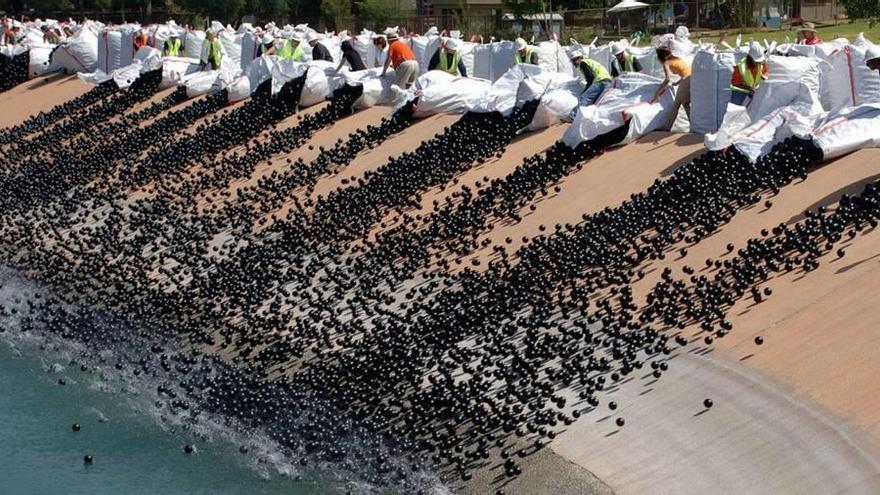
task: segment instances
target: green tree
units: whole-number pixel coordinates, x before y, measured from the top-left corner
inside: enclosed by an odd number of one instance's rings
[[[342,24],[350,22],[352,10],[351,0],[321,0],[321,17],[326,26],[336,29],[352,28]]]
[[[359,14],[359,18],[366,26],[375,30],[380,30],[385,27],[405,22],[412,13],[408,8],[403,5],[401,0],[363,0],[358,6]]]
[[[846,7],[847,15],[850,19],[877,19],[880,15],[880,1],[876,0],[841,0],[841,3]]]

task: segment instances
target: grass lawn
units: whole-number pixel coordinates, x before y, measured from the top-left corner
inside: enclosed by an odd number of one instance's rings
[[[848,21],[844,20],[835,25],[830,23],[818,24],[817,31],[818,37],[824,41],[829,41],[836,38],[843,37],[853,41],[860,32],[864,32],[866,38],[876,43],[880,43],[880,23],[875,23],[873,28],[868,21]],[[752,39],[761,41],[765,39],[769,42],[774,40],[780,43],[784,43],[787,37],[793,42],[796,38],[798,29],[794,27],[790,29],[774,30],[728,31],[728,43],[732,44],[738,33],[742,33],[742,39],[744,43]],[[705,42],[717,42],[720,35],[719,31],[701,33],[695,37],[701,39]]]

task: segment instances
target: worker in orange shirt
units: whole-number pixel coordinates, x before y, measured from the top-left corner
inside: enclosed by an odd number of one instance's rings
[[[382,75],[384,77],[389,65],[393,66],[395,73],[395,84],[403,89],[407,89],[414,83],[419,71],[419,66],[413,52],[406,44],[399,40],[398,34],[392,31],[388,33],[386,37],[389,44],[388,54],[383,68]]]
[[[134,46],[134,51],[135,53],[143,47],[149,45],[149,37],[145,31],[142,29],[135,34],[133,42]]]

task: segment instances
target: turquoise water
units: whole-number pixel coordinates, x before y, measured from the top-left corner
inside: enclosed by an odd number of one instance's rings
[[[194,442],[198,449],[198,454],[188,455],[181,450],[188,440],[165,431],[156,423],[130,406],[121,395],[100,392],[89,387],[90,377],[75,370],[66,370],[61,374],[46,373],[43,361],[33,356],[22,356],[0,339],[0,494],[78,495],[163,494],[281,494],[295,495],[331,493],[327,488],[277,474],[266,479],[248,464],[248,455],[241,455],[235,446],[225,442]],[[85,454],[94,455],[94,463],[86,466],[82,460]],[[80,423],[82,431],[72,432],[72,423]],[[57,380],[63,376],[69,381],[67,385],[58,385]]]

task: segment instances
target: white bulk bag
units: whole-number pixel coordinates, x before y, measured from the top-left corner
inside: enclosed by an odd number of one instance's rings
[[[506,73],[509,69],[515,65],[515,61],[516,52],[514,43],[511,41],[503,41],[491,44],[492,48],[491,63],[491,80],[496,80]]]
[[[537,51],[539,59],[539,64],[544,70],[552,72],[562,72],[567,70],[571,65],[569,59],[562,46],[556,41],[543,41],[537,45]]]
[[[288,81],[300,77],[308,70],[309,65],[296,62],[289,59],[276,59],[271,67],[272,89],[271,93],[274,95],[279,92]]]
[[[159,88],[164,89],[175,86],[181,83],[187,75],[192,74],[199,71],[199,65],[198,60],[181,57],[164,57],[162,63],[162,80]]]
[[[53,56],[56,61],[65,69],[69,72],[94,72],[97,68],[97,61],[98,39],[94,31],[90,28],[86,26],[75,35],[69,38],[66,43],[59,45]]]
[[[250,63],[245,73],[249,80],[249,86],[252,93],[264,82],[272,77],[272,68],[277,60],[274,56],[264,55],[257,58]]]
[[[441,113],[465,113],[468,109],[468,100],[478,98],[492,86],[489,81],[473,78],[460,78],[441,71],[430,71],[417,79],[414,85],[415,93],[420,94],[419,103],[414,115],[419,118]]]
[[[820,86],[821,72],[820,67],[821,61],[815,58],[799,57],[786,57],[775,55],[770,55],[767,60],[770,81],[784,81],[803,82],[818,97],[820,94]]]
[[[308,64],[306,78],[299,102],[300,107],[306,107],[311,106],[326,100],[331,95],[327,71],[333,71],[335,67],[332,62],[324,61],[313,61]]]
[[[561,140],[570,147],[575,148],[581,143],[607,133],[622,126],[628,121],[630,123],[627,135],[620,144],[625,144],[661,127],[665,124],[671,111],[674,99],[672,86],[661,93],[657,100],[653,98],[662,81],[651,76],[637,73],[627,73],[615,79],[605,91],[596,104],[579,108],[573,122]]]
[[[374,68],[365,70],[353,72],[349,71],[342,71],[340,75],[344,80],[344,84],[355,86],[359,85],[363,87],[362,95],[354,102],[354,107],[358,109],[368,108],[377,105],[387,105],[392,104],[398,95],[391,89],[392,79],[380,77],[382,68]]]
[[[163,61],[163,59],[161,51],[155,48],[149,46],[145,46],[138,50],[134,57],[133,62],[139,62],[141,65],[141,73],[148,72],[161,68]]]
[[[105,29],[100,32],[98,40],[98,69],[104,72],[108,73],[122,66],[121,61],[122,32]]]
[[[868,103],[880,102],[880,80],[875,72],[870,70],[865,63],[865,48],[849,45],[828,55],[829,66],[821,66],[824,71],[822,81],[824,86],[822,97],[823,106],[830,110],[836,110],[849,106],[856,106]]]
[[[221,70],[214,70],[212,71],[202,71],[191,74],[184,78],[183,83],[186,88],[186,93],[188,98],[192,98],[203,95],[213,93],[222,89],[222,83],[220,79]]]
[[[411,47],[419,64],[421,73],[427,72],[430,60],[439,47],[442,39],[438,36],[433,35],[431,36],[415,36],[411,38]]]
[[[235,79],[227,86],[228,98],[228,103],[233,103],[247,98],[251,95],[252,91],[249,78],[245,75],[241,75]]]
[[[201,31],[192,31],[190,30],[186,32],[184,44],[184,48],[185,56],[188,58],[200,59],[201,55],[202,45],[205,39],[205,32]]]
[[[240,64],[241,70],[246,71],[252,62],[258,55],[258,51],[261,44],[254,33],[250,32],[244,32],[241,37],[241,41]]]
[[[218,36],[225,51],[224,56],[221,64],[228,67],[232,70],[239,70],[241,65],[242,39],[243,35],[228,31],[222,31]]]
[[[492,46],[488,44],[475,44],[472,52],[474,59],[474,69],[472,74],[469,69],[468,76],[475,77],[491,80],[496,80],[492,76]]]
[[[52,58],[52,54],[58,45],[44,44],[36,46],[31,46],[29,50],[29,76],[34,77],[41,76],[59,71],[64,68],[60,64]]]
[[[543,72],[540,67],[528,64],[515,65],[493,82],[487,91],[468,99],[467,105],[469,111],[484,113],[496,111],[506,116],[511,114],[517,103],[517,97],[521,83],[529,76],[533,76]]]
[[[692,65],[691,94],[690,132],[698,134],[704,134],[716,132],[724,119],[731,96],[730,83],[735,62],[735,55],[729,52],[719,53],[709,50],[704,50],[696,54]]]
[[[825,160],[829,160],[859,149],[880,147],[880,104],[872,103],[847,108],[834,112],[829,113],[818,121],[812,133],[813,142],[822,149]]]
[[[475,75],[475,55],[474,51],[477,45],[475,43],[467,42],[461,42],[458,50],[466,70],[469,77],[479,77]]]

